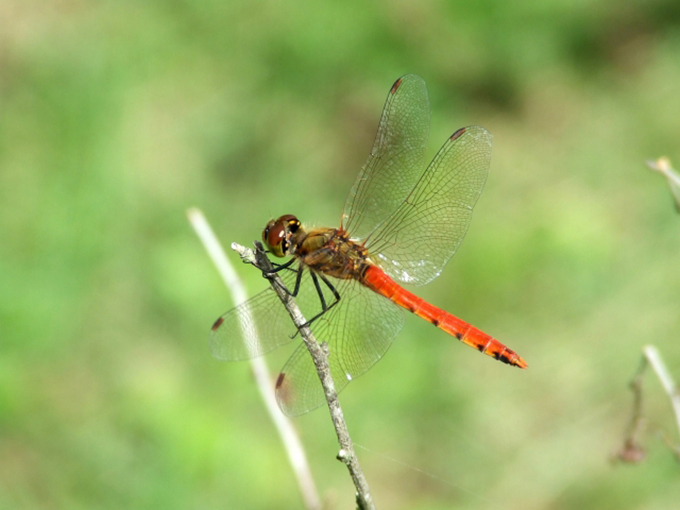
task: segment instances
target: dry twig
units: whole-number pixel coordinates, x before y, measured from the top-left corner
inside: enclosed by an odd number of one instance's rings
[[[368,485],[356,456],[337,395],[328,362],[328,348],[325,343],[319,344],[314,337],[306,321],[291,295],[284,290],[283,285],[277,274],[271,272],[273,268],[260,243],[255,242],[255,251],[234,243],[231,248],[239,253],[244,262],[250,263],[268,275],[272,286],[291,317],[313,359],[320,380],[322,385],[340,447],[337,458],[343,462],[347,467],[356,489],[356,501],[360,510],[371,510],[375,508]]]
[[[280,436],[285,448],[292,468],[296,476],[305,507],[310,510],[318,510],[322,507],[302,444],[291,422],[278,408],[273,390],[272,378],[263,357],[257,357],[250,360],[251,368],[253,372],[256,384],[268,412]],[[230,290],[234,304],[238,305],[247,299],[245,289],[225,254],[223,249],[200,210],[193,208],[187,211],[188,219],[222,277],[226,286]]]

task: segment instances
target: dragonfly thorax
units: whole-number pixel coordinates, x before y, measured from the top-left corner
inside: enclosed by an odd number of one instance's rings
[[[295,256],[305,265],[318,272],[341,279],[355,279],[360,280],[368,265],[372,263],[367,248],[361,243],[350,239],[348,233],[342,229],[320,228],[307,232],[302,236],[298,237],[299,241],[295,249]]]

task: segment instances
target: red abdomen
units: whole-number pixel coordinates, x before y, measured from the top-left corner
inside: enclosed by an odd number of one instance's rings
[[[424,300],[406,290],[390,278],[383,270],[371,264],[365,271],[362,282],[372,290],[386,297],[398,305],[410,311],[460,340],[464,343],[476,349],[505,363],[525,369],[528,365],[520,356],[497,340],[449,313],[430,304]]]

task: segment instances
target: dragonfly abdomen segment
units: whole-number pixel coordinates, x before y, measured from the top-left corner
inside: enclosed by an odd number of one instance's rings
[[[431,323],[438,328],[455,337],[462,342],[496,359],[508,364],[522,368],[526,368],[527,364],[519,355],[494,338],[451,314],[431,304],[403,288],[389,277],[386,273],[376,266],[370,264],[364,273],[363,282],[372,290],[386,297],[398,305]]]

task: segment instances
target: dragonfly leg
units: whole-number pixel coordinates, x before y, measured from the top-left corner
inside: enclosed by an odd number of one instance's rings
[[[320,300],[322,309],[323,314],[328,309],[325,298],[321,289],[317,275],[311,270],[312,281],[313,280],[318,296]],[[308,323],[310,322],[312,321],[308,321]]]
[[[324,282],[334,295],[335,302],[331,304],[331,307],[335,305],[339,301],[341,297],[334,285],[322,274],[319,273],[318,276]],[[316,279],[313,279],[317,287],[317,291],[321,294],[321,292]],[[317,275],[312,274],[316,277]]]
[[[263,275],[266,279],[268,277],[267,276],[278,272],[282,270],[289,269],[291,265],[295,262],[296,258],[291,258],[290,260],[282,264],[278,264],[270,261],[273,267],[271,271],[263,271]]]
[[[314,271],[310,271],[311,276],[318,294],[322,307],[322,311],[317,314],[302,325],[301,327],[308,327],[312,325],[312,323],[324,315],[332,308],[339,303],[341,297],[334,285],[321,273],[315,273]],[[325,299],[319,282],[319,278],[323,281],[333,294],[335,300],[328,306]],[[293,336],[293,339],[299,332],[298,330]]]
[[[297,269],[289,269],[290,263],[286,263],[286,267],[278,267],[281,269],[286,269],[297,272],[294,289],[292,291],[287,288],[284,284],[271,277],[271,273],[268,274],[263,272],[263,276],[268,279],[271,283],[275,285],[282,290],[287,294],[293,297],[297,296],[300,288],[303,271],[303,268],[301,264]]]

